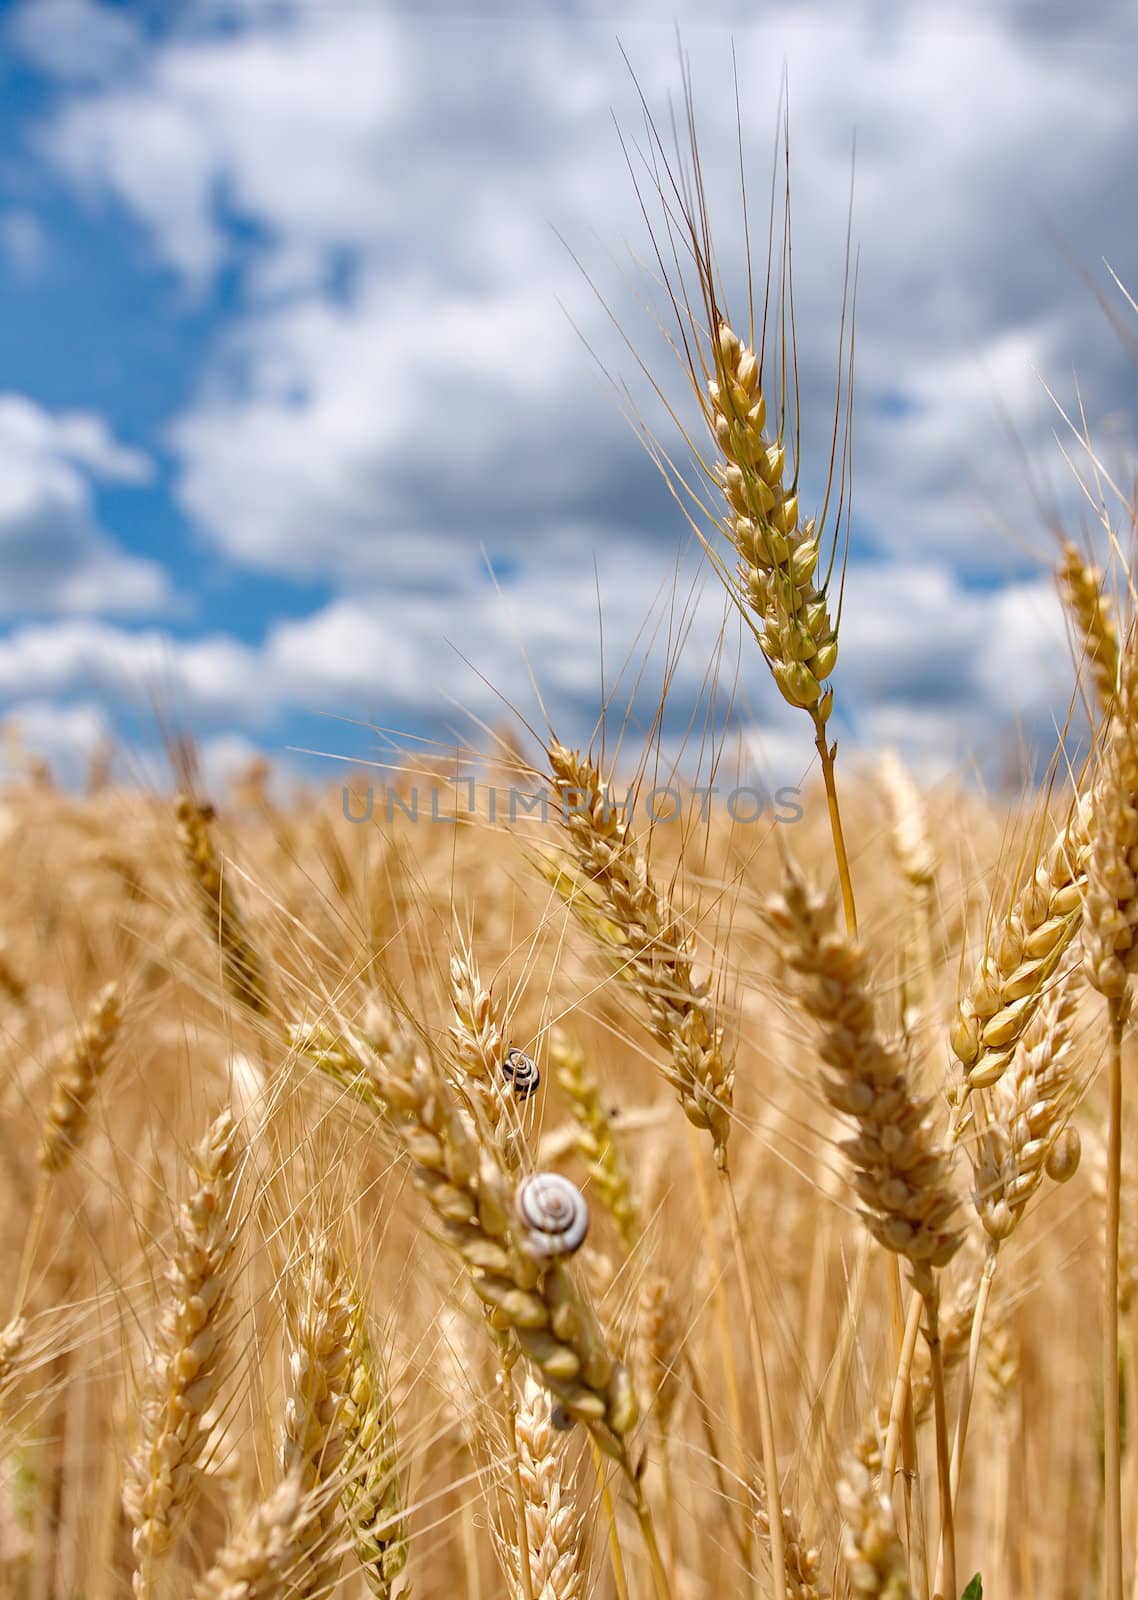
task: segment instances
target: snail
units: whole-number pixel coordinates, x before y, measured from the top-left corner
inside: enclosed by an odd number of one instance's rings
[[[540,1071],[534,1060],[520,1049],[511,1046],[501,1067],[503,1075],[519,1099],[527,1099],[535,1093],[540,1084],[541,1078]]]
[[[550,1258],[574,1253],[583,1244],[589,1225],[588,1205],[581,1191],[568,1179],[558,1173],[538,1172],[521,1181],[515,1195],[515,1208],[524,1228],[523,1247],[529,1255],[539,1258]]]

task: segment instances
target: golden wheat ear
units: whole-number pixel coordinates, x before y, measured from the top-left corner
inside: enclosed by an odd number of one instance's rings
[[[234,1119],[228,1109],[217,1118],[194,1154],[195,1186],[178,1217],[173,1251],[167,1273],[167,1292],[143,1387],[137,1439],[126,1465],[123,1504],[131,1529],[135,1560],[134,1593],[141,1600],[154,1591],[156,1561],[169,1551],[190,1510],[197,1485],[194,1470],[206,1442],[205,1414],[216,1399],[223,1373],[224,1344],[232,1299],[231,1264],[238,1226],[233,1204],[241,1154]]]
[[[734,1061],[724,1050],[724,1032],[716,1020],[708,981],[694,977],[694,938],[670,895],[657,886],[608,785],[592,761],[554,740],[547,750],[555,792],[586,895],[578,915],[594,937],[598,929],[587,908],[598,905],[619,943],[608,955],[619,954],[618,977],[641,998],[652,1034],[668,1055],[662,1072],[674,1089],[690,1123],[710,1133],[718,1166],[726,1168],[734,1084]]]
[[[205,923],[219,946],[224,983],[234,998],[256,1015],[267,1016],[271,1010],[266,968],[249,932],[237,896],[227,876],[213,836],[214,808],[185,789],[177,794],[175,809],[177,833]]]
[[[1061,597],[1073,623],[1079,647],[1078,667],[1085,663],[1094,684],[1099,707],[1103,713],[1109,713],[1116,688],[1119,663],[1119,641],[1111,600],[1105,592],[1103,572],[1086,559],[1075,543],[1067,541],[1064,545],[1057,572]]]

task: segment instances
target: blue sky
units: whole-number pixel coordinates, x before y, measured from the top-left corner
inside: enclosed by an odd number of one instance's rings
[[[681,84],[670,12],[643,5],[499,5],[462,12],[346,0],[159,5],[29,0],[0,12],[0,712],[70,780],[108,729],[145,746],[152,692],[196,732],[218,781],[256,750],[310,772],[296,745],[368,757],[375,742],[354,718],[443,739],[504,715],[497,694],[535,716],[526,659],[564,736],[586,737],[613,669],[657,639],[651,685],[677,603],[691,628],[673,687],[672,737],[701,695],[724,611],[714,582],[691,604],[702,569],[688,532],[585,346],[628,386],[669,448],[676,432],[572,257],[576,254],[650,369],[683,406],[682,379],[644,301],[661,299],[641,270],[649,244],[612,118],[636,135],[640,114],[617,35],[661,121]],[[837,686],[845,740],[868,747],[887,740],[933,771],[993,759],[1065,712],[1071,673],[1047,567],[1055,548],[1029,475],[1077,532],[1098,521],[1054,435],[1087,474],[1046,387],[1068,408],[1080,389],[1097,440],[1123,458],[1133,436],[1136,370],[1075,265],[1138,282],[1133,156],[1138,132],[1138,30],[1133,9],[947,6],[914,17],[898,6],[820,3],[680,12],[724,274],[738,296],[742,273],[730,48],[739,60],[752,204],[763,208],[782,70],[788,73],[805,483],[817,495],[832,403],[851,147],[858,140],[853,225],[859,255],[854,532]],[[807,754],[753,654],[743,655],[739,711],[778,779],[793,782]]]

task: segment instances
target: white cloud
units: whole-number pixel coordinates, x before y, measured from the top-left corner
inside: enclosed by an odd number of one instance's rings
[[[157,564],[122,552],[95,521],[92,480],[131,485],[147,482],[152,469],[145,456],[116,442],[101,418],[87,413],[50,414],[22,395],[0,393],[0,555],[6,576],[0,590],[0,609],[13,614],[26,611],[131,613],[159,609],[167,599],[167,581]]]
[[[122,8],[99,3],[95,0],[24,0],[10,20],[8,33],[19,50],[43,68],[63,78],[77,80],[101,80],[136,57],[139,46],[138,28]]]

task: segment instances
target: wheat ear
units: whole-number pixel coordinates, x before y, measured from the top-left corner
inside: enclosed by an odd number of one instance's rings
[[[963,1109],[971,1090],[996,1084],[1013,1059],[1015,1049],[1047,993],[1049,984],[1077,933],[1081,922],[1090,797],[1084,795],[1072,807],[1066,823],[1037,865],[1029,881],[1018,892],[998,929],[989,939],[987,949],[961,1002],[950,1035],[950,1044],[963,1070],[963,1080],[956,1092],[959,1129],[964,1125]]]
[[[1074,622],[1084,659],[1090,669],[1101,711],[1109,711],[1113,700],[1119,663],[1119,642],[1110,599],[1104,592],[1104,575],[1100,569],[1086,561],[1076,545],[1069,541],[1064,543],[1058,573],[1061,596]]]
[[[57,1174],[68,1165],[84,1134],[96,1086],[108,1066],[118,1033],[122,1015],[121,995],[117,983],[110,983],[101,991],[92,1004],[70,1051],[55,1074],[39,1152],[40,1165],[49,1173]]]
[[[435,1061],[423,1052],[412,1063],[389,1059],[382,1064],[382,1094],[398,1121],[399,1136],[414,1165],[417,1180],[442,1225],[443,1237],[467,1265],[475,1292],[490,1309],[492,1327],[513,1336],[570,1415],[588,1424],[604,1447],[623,1465],[629,1465],[624,1439],[635,1423],[638,1408],[627,1371],[607,1350],[594,1312],[575,1288],[561,1260],[543,1260],[530,1253],[514,1205],[514,1186],[490,1141],[479,1137],[477,1127]]]
[[[788,864],[782,894],[768,903],[768,919],[782,935],[784,960],[808,980],[802,1004],[822,1029],[821,1057],[829,1071],[822,1075],[823,1094],[833,1108],[854,1120],[855,1136],[843,1144],[866,1225],[880,1244],[906,1258],[913,1285],[924,1307],[924,1331],[929,1350],[933,1388],[942,1535],[947,1589],[954,1589],[955,1570],[949,1448],[939,1328],[939,1292],[936,1270],[947,1264],[962,1240],[953,1223],[957,1203],[950,1181],[948,1158],[932,1131],[928,1104],[913,1096],[906,1059],[878,1037],[865,955],[854,939],[836,931],[833,907]]]
[[[135,1560],[134,1593],[140,1600],[152,1591],[154,1562],[169,1549],[184,1520],[194,1491],[194,1468],[207,1438],[202,1416],[213,1403],[221,1380],[226,1321],[231,1303],[230,1267],[236,1232],[233,1203],[239,1160],[233,1117],[227,1109],[216,1120],[194,1154],[195,1186],[178,1217],[174,1248],[167,1274],[168,1291],[143,1389],[138,1440],[127,1462],[123,1495],[124,1510],[131,1525]]]
[[[882,1245],[906,1258],[915,1286],[925,1295],[934,1269],[948,1264],[962,1237],[953,1224],[957,1201],[950,1182],[948,1158],[932,1130],[929,1105],[912,1094],[906,1058],[878,1036],[866,958],[860,946],[836,928],[832,904],[789,865],[782,893],[767,902],[767,918],[782,937],[782,952],[787,965],[806,979],[801,1001],[821,1030],[822,1090],[830,1106],[853,1121],[856,1135],[843,1144],[866,1225]]]
[[[264,965],[248,931],[239,901],[225,872],[212,834],[213,807],[183,790],[177,796],[175,810],[178,836],[208,929],[219,944],[224,982],[234,997],[256,1015],[267,1015],[271,1007]]]
[[[318,1517],[311,1497],[306,1496],[297,1474],[281,1481],[251,1515],[245,1527],[228,1542],[207,1574],[194,1586],[194,1600],[281,1600],[298,1594],[298,1580],[302,1580]]]
[[[724,1053],[723,1032],[715,1020],[708,981],[696,981],[693,970],[693,940],[683,918],[653,881],[646,862],[593,762],[554,741],[547,752],[563,820],[578,862],[586,896],[595,896],[620,938],[608,953],[617,958],[620,977],[639,995],[646,1008],[652,1033],[670,1057],[663,1071],[677,1093],[688,1120],[711,1134],[718,1166],[726,1167],[735,1064]]]
[[[866,1464],[853,1455],[847,1461],[837,1489],[845,1523],[842,1550],[850,1592],[861,1600],[912,1600],[905,1551],[898,1536],[891,1501],[878,1487]]]
[[[640,1228],[640,1207],[623,1154],[617,1142],[583,1049],[561,1029],[554,1029],[550,1035],[549,1058],[553,1075],[567,1097],[574,1127],[574,1146],[589,1175],[591,1188],[612,1218],[625,1247],[630,1250],[636,1245]]]
[[[386,1380],[367,1333],[362,1307],[357,1302],[352,1309],[349,1355],[350,1364],[344,1408],[344,1427],[347,1443],[342,1501],[355,1550],[370,1591],[380,1600],[390,1600],[393,1584],[407,1564],[407,1543],[400,1491],[398,1446],[387,1394]]]
[[[723,458],[715,473],[729,507],[727,529],[739,557],[738,587],[758,621],[758,639],[780,693],[791,706],[808,709],[821,725],[829,716],[833,696],[822,687],[835,667],[838,651],[837,630],[830,617],[825,578],[818,585],[819,545],[813,520],[802,520],[796,486],[786,485],[786,451],[780,439],[771,440],[765,435],[766,410],[758,358],[722,320],[713,336],[714,377],[708,380],[708,418]]]
[[[573,1504],[571,1477],[553,1425],[549,1392],[527,1375],[517,1413],[516,1434],[528,1536],[530,1591],[536,1600],[578,1600],[582,1593],[579,1520]],[[524,1586],[519,1582],[517,1592],[520,1597]]]
[[[296,1478],[303,1492],[312,1498],[314,1523],[311,1529],[311,1569],[305,1579],[304,1593],[315,1594],[335,1578],[336,1555],[332,1545],[342,1466],[347,1449],[346,1406],[351,1371],[350,1358],[353,1306],[337,1255],[325,1241],[319,1241],[309,1250],[309,1262],[300,1283],[289,1357],[290,1380],[281,1457],[283,1479]]]

